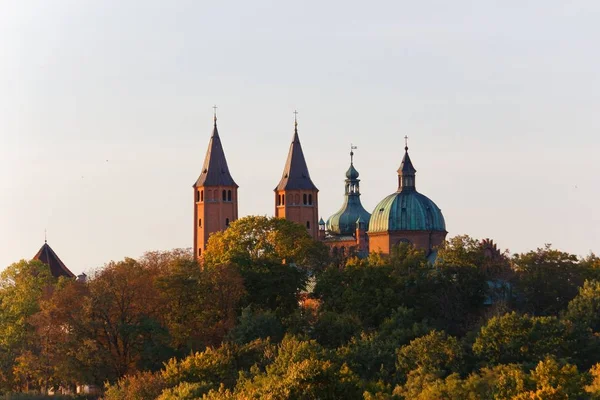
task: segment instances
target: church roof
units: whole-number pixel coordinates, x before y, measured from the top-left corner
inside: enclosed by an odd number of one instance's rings
[[[51,247],[45,242],[38,252],[33,258],[34,260],[38,260],[49,266],[52,275],[57,278],[63,276],[71,278],[76,277],[65,265],[60,259]]]
[[[210,139],[201,174],[194,185],[195,187],[206,186],[238,186],[233,179],[229,171],[222,144],[219,136],[215,116],[213,132]]]
[[[281,180],[275,190],[318,190],[311,179],[309,173],[299,138],[296,124],[292,142],[291,144]]]

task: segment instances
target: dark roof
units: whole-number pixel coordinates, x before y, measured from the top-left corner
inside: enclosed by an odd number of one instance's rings
[[[417,172],[413,165],[410,159],[408,152],[408,147],[405,147],[405,154],[403,158],[400,166],[398,170],[398,174],[407,175],[413,175]]]
[[[215,120],[213,132],[210,139],[201,174],[194,185],[195,187],[204,186],[233,186],[238,187],[230,174],[217,128],[216,119]]]
[[[292,142],[291,144],[281,180],[275,190],[318,190],[310,178],[309,173],[300,142],[296,124]]]
[[[65,265],[60,259],[57,255],[47,243],[44,244],[33,258],[34,260],[38,260],[49,266],[52,275],[57,278],[63,276],[71,278],[76,277]]]

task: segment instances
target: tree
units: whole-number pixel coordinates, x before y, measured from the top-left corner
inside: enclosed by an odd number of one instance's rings
[[[535,363],[544,359],[547,355],[568,356],[572,355],[569,336],[570,330],[570,325],[553,317],[532,317],[528,315],[521,315],[514,312],[500,317],[492,317],[480,330],[473,345],[473,351],[485,365],[491,365],[517,363]]]
[[[522,311],[537,315],[556,315],[566,307],[569,301],[577,295],[578,289],[584,282],[584,272],[579,264],[577,256],[551,248],[549,244],[542,248],[522,254],[518,254],[513,257],[514,267],[517,273],[517,290],[519,298],[519,307]]]
[[[204,260],[207,265],[216,265],[231,264],[240,267],[249,267],[255,264],[281,264],[294,265],[300,268],[312,271],[318,271],[328,264],[328,250],[322,243],[312,239],[303,226],[281,218],[271,218],[256,216],[250,216],[233,221],[226,230],[215,233],[210,236]]]
[[[48,267],[39,261],[27,261],[23,260],[8,267],[0,274],[0,354],[2,358],[0,362],[0,385],[7,389],[11,389],[13,385],[13,368],[19,356],[21,365],[34,357],[33,353],[28,351],[35,340],[35,328],[31,325],[30,317],[39,311],[39,302],[44,297],[50,296],[57,280],[53,278]],[[26,386],[34,382],[20,380]]]
[[[258,368],[251,369],[250,374],[239,379],[233,394],[221,391],[209,394],[208,398],[259,398],[282,399],[362,399],[362,392],[359,381],[349,368],[335,359],[334,354],[324,349],[314,341],[304,341],[288,336],[277,346],[276,358],[263,371]]]
[[[580,324],[590,329],[594,332],[600,332],[600,281],[585,281],[583,287],[579,288],[579,294],[569,302],[565,317],[575,323]]]
[[[428,334],[413,340],[407,345],[401,347],[397,353],[397,368],[400,375],[406,376],[413,370],[420,369],[425,372],[429,372],[443,376],[447,375],[453,372],[460,372],[463,366],[464,358],[464,353],[460,344],[456,338],[448,335],[445,332],[433,330]]]
[[[204,267],[209,269],[225,265],[230,265],[238,270],[243,279],[247,295],[244,306],[253,305],[258,308],[274,310],[281,317],[294,313],[298,306],[298,295],[304,288],[310,273],[320,270],[327,261],[327,250],[323,244],[312,239],[303,226],[280,218],[246,217],[233,222],[228,229],[211,235],[204,258]]]

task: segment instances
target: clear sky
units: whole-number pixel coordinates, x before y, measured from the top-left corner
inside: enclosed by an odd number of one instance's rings
[[[357,145],[355,164],[360,173],[363,205],[371,212],[379,200],[396,190],[396,172],[404,150],[403,136],[408,134],[411,157],[417,170],[417,190],[434,200],[444,213],[450,237],[459,234],[495,239],[500,247],[517,253],[552,243],[557,248],[581,255],[600,251],[600,111],[600,4],[597,0],[483,1],[239,1],[235,2],[91,0],[0,0],[0,268],[36,254],[48,229],[48,241],[71,270],[78,273],[127,256],[138,257],[145,251],[192,246],[193,184],[200,172],[212,127],[212,104],[218,104],[219,129],[232,175],[239,185],[239,214],[273,215],[273,189],[280,179],[293,131],[293,109],[298,110],[300,136],[313,181],[320,189],[320,213],[325,219],[341,206],[350,143]]]

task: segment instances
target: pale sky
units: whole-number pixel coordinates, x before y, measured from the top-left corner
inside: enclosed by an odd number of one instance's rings
[[[0,0],[0,268],[34,255],[43,243],[46,228],[50,245],[75,274],[127,256],[137,257],[146,251],[193,246],[193,184],[200,172],[212,127],[212,105],[218,104],[219,130],[232,175],[239,185],[239,215],[274,215],[273,190],[280,178],[293,132],[293,109],[298,109],[300,137],[313,181],[319,189],[320,214],[326,219],[342,205],[344,173],[348,167],[350,142],[358,146],[354,163],[360,174],[363,206],[371,212],[381,198],[397,190],[396,172],[403,154],[403,136],[408,134],[411,158],[417,170],[417,189],[441,207],[450,237],[460,234],[493,239],[504,249],[519,253],[551,243],[559,249],[580,255],[600,251],[600,162],[597,157],[600,146],[600,4],[597,0],[483,1],[240,1],[236,2],[87,0]]]

